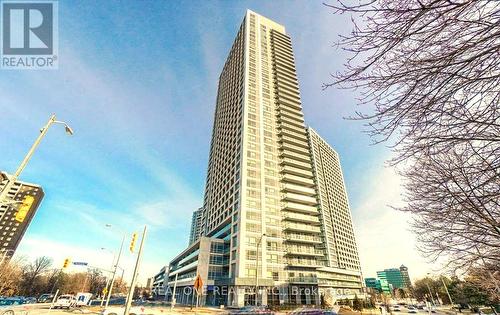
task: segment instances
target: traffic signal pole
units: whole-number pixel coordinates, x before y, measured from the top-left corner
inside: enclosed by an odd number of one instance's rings
[[[114,266],[114,269],[110,285],[108,291],[105,307],[106,308],[107,308],[109,303],[113,288],[115,280],[117,270],[118,266],[121,256],[125,239],[125,235],[123,235],[123,236],[120,249],[116,262]]]
[[[147,232],[147,227],[145,224],[144,228],[138,253],[134,270],[132,278],[131,283],[127,297],[124,313],[124,315],[128,315],[130,310],[134,292],[137,280],[138,272],[144,244]]]

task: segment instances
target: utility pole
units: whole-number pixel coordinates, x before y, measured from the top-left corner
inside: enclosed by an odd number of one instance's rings
[[[124,315],[128,315],[130,310],[134,292],[137,280],[138,271],[143,249],[144,243],[146,237],[147,231],[147,227],[145,224],[142,237],[138,253],[134,270],[129,290],[127,297],[124,313]]]
[[[114,269],[110,285],[107,293],[107,297],[106,301],[105,308],[107,308],[109,303],[113,288],[115,280],[115,278],[118,266],[121,256],[125,239],[125,235],[123,235],[121,244],[118,256],[116,262],[114,266]]]
[[[175,292],[176,292],[177,281],[178,277],[178,273],[177,273],[175,278],[174,287],[172,295],[171,309],[172,311],[174,307],[176,302]],[[167,278],[167,282],[168,284],[168,280]]]
[[[263,237],[267,235],[266,234],[262,234],[257,244],[256,257],[256,267],[255,286],[255,306],[259,305],[258,304],[258,280],[259,262],[259,248],[261,244],[262,240]]]

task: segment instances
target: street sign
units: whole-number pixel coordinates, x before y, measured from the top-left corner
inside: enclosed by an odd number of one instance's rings
[[[74,262],[71,264],[75,265],[82,266],[86,266],[89,264],[86,262]]]
[[[194,287],[198,293],[198,295],[203,286],[203,282],[200,276],[201,275],[197,275],[197,276],[194,282]]]

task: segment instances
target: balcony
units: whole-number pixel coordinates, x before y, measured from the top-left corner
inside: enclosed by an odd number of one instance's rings
[[[277,114],[277,117],[278,119],[283,118],[289,119],[290,121],[294,121],[301,124],[302,126],[304,123],[304,119],[302,115],[295,115],[286,111],[280,111],[278,116]]]
[[[291,87],[289,88],[299,89],[298,81],[294,78],[289,77],[281,74],[277,74],[275,77],[274,82],[276,84],[279,86],[286,86]]]
[[[305,133],[305,128],[303,125],[299,126],[294,125],[286,123],[285,121],[281,121],[278,127],[280,129],[285,129],[298,133]],[[284,130],[283,132],[285,132]]]
[[[290,62],[292,61],[286,59],[286,57],[284,58],[283,59],[281,55],[276,55],[277,58],[275,60],[276,64],[278,64],[289,69],[291,71],[295,71],[295,69],[294,62]]]
[[[302,128],[303,131],[305,129],[303,121],[292,119],[288,117],[281,115],[280,115],[277,117],[279,122],[294,126],[297,128]]]
[[[319,267],[323,265],[323,263],[316,261],[318,260],[312,259],[305,259],[291,258],[287,260],[287,264],[290,266],[295,266],[306,267],[315,268]]]
[[[289,185],[288,183],[284,185],[282,190],[288,192],[297,193],[309,196],[314,196],[317,194],[316,193],[315,189],[306,187],[300,185],[290,184]]]
[[[282,195],[282,199],[283,201],[287,201],[299,203],[309,205],[317,205],[317,201],[316,198],[294,193],[286,193]]]
[[[314,182],[312,179],[306,178],[300,176],[289,174],[283,174],[282,179],[286,182],[288,182],[301,185],[308,187],[314,187]]]
[[[301,147],[293,145],[289,143],[283,142],[282,144],[281,142],[281,146],[279,149],[283,151],[291,151],[296,153],[306,155],[304,156],[309,156],[309,152],[308,148]]]
[[[286,113],[289,115],[301,117],[303,118],[303,114],[302,111],[292,107],[284,105],[278,105],[278,110],[279,108],[280,113]]]
[[[321,231],[319,227],[305,224],[287,222],[284,225],[285,230],[292,231],[298,231],[304,233],[315,234],[319,234]]]
[[[295,146],[303,147],[304,148],[309,149],[309,143],[304,139],[300,140],[284,135],[283,135],[280,140],[285,143],[283,145],[285,147],[289,146],[286,143],[289,143]]]
[[[294,57],[292,50],[292,47],[284,43],[277,40],[273,40],[272,47],[271,47],[274,52],[275,55],[282,55],[288,57],[289,59],[293,59]]]
[[[274,74],[275,74],[280,77],[284,78],[288,78],[292,80],[292,81],[296,81],[297,79],[297,77],[295,71],[291,71],[291,70],[287,68],[282,65],[275,63],[272,68]]]
[[[310,164],[311,160],[309,155],[305,153],[301,154],[298,154],[293,152],[289,150],[285,150],[281,152],[280,151],[280,156],[284,158],[287,158],[299,160],[301,162],[305,162]]]
[[[310,276],[308,277],[293,277],[288,279],[288,280],[290,283],[299,284],[312,284],[317,283],[318,279],[316,277]]]
[[[298,248],[294,246],[293,246],[286,248],[287,255],[309,256],[319,257],[324,256],[324,253],[320,250],[315,249],[311,247],[307,248]]]
[[[283,171],[287,172],[292,174],[301,176],[306,174],[298,174],[293,170],[297,169],[302,169],[308,171],[306,177],[312,177],[312,172],[309,171],[313,168],[312,167],[309,159],[309,162],[301,162],[294,159],[286,158],[281,159],[281,164],[285,165]],[[289,172],[287,171],[290,170]],[[310,173],[311,175],[308,174]]]
[[[318,217],[316,216],[300,214],[288,212],[283,215],[283,219],[287,221],[291,221],[307,223],[314,225],[320,225],[320,222]]]
[[[283,60],[293,64],[294,66],[295,64],[295,60],[293,55],[291,54],[284,54],[280,51],[276,51],[275,49],[274,57],[275,55],[275,60]]]
[[[313,178],[313,173],[310,171],[294,167],[290,166],[285,166],[281,168],[281,173],[287,173],[292,175],[296,175],[302,177],[309,178]]]
[[[287,242],[294,242],[312,244],[322,244],[323,242],[321,238],[315,235],[301,234],[286,234],[285,237]]]
[[[310,214],[319,214],[317,207],[313,206],[309,206],[301,204],[299,204],[291,202],[283,202],[282,205],[285,210],[293,211],[298,212]]]
[[[297,132],[287,129],[283,128],[278,130],[278,134],[282,136],[286,136],[291,137],[297,140],[302,141],[306,141],[307,137],[305,133],[306,132]]]
[[[302,110],[301,104],[300,100],[291,100],[281,97],[279,97],[277,102],[281,105],[284,106],[290,107],[297,110]]]
[[[295,99],[300,100],[300,94],[297,89],[292,89],[288,87],[283,85],[283,86],[278,85],[277,87],[278,93],[279,95],[286,94],[286,96],[288,96]]]

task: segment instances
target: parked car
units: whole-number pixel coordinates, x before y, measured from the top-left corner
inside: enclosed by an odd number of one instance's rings
[[[418,311],[416,307],[412,306],[408,306],[408,313],[417,313]]]
[[[34,297],[27,297],[23,299],[23,304],[33,304],[37,303],[37,299]]]
[[[4,299],[0,299],[0,307],[6,306],[10,306],[21,305],[23,304],[23,300],[19,298],[2,298]]]
[[[76,306],[76,300],[75,296],[71,295],[62,295],[56,299],[58,300],[53,304],[53,308],[65,308],[69,309]]]
[[[54,296],[53,294],[44,294],[40,295],[37,301],[39,302],[37,303],[47,303],[52,302],[52,300]]]
[[[1,298],[0,301],[0,315],[27,315],[28,312],[26,308],[22,306],[22,302],[23,300],[19,298]]]
[[[392,311],[399,312],[401,311],[400,305],[392,305],[390,308]]]

